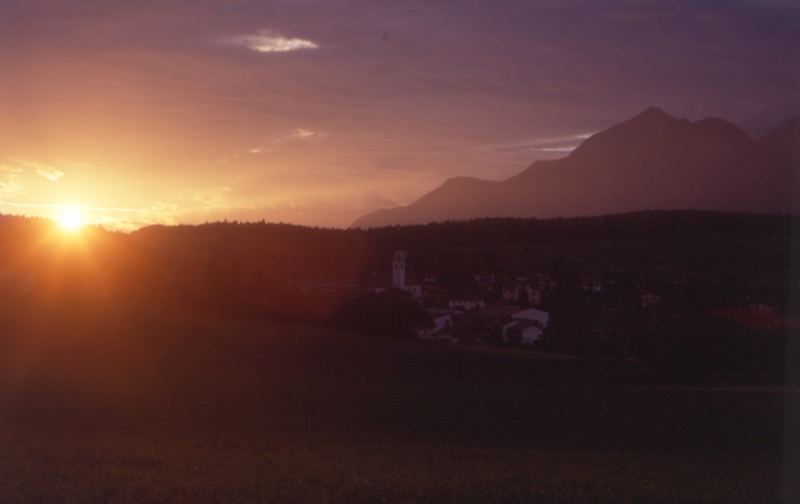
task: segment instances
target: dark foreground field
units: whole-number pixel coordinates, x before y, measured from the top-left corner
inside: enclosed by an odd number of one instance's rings
[[[793,464],[784,462],[784,402],[797,403],[797,393],[776,388],[700,388],[630,385],[630,376],[604,361],[433,345],[344,334],[322,329],[243,320],[214,320],[172,316],[155,320],[44,323],[19,330],[27,337],[3,341],[0,436],[0,502],[73,502],[342,501],[511,502],[777,502],[795,497]]]

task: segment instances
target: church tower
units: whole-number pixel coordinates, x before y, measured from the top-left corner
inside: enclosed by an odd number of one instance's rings
[[[399,289],[405,289],[406,283],[406,262],[407,252],[403,251],[395,251],[393,256],[392,265],[392,287]]]

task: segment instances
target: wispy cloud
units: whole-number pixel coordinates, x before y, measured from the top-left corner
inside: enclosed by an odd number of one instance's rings
[[[296,128],[292,133],[288,135],[274,140],[273,143],[280,143],[289,140],[300,140],[323,139],[327,137],[329,133],[323,132],[315,131],[303,128]]]
[[[56,181],[65,175],[65,173],[51,166],[42,165],[36,168],[36,174],[52,182]]]
[[[494,151],[509,151],[513,152],[517,151],[530,152],[570,152],[574,150],[585,140],[592,136],[594,132],[583,133],[553,137],[538,138],[516,143],[498,145],[494,146]]]
[[[82,210],[110,212],[142,212],[147,210],[146,208],[124,207],[110,207],[86,205],[75,204],[67,205],[66,206]],[[61,209],[65,207],[65,205],[60,203],[20,203],[4,201],[0,201],[0,206],[6,206],[18,208],[43,209]]]
[[[193,196],[193,201],[199,206],[201,210],[207,213],[214,210],[226,209],[230,207],[229,195],[233,189],[229,186],[218,186],[196,192]]]
[[[10,164],[7,164],[3,163],[5,164],[0,164],[0,172],[14,174],[18,174],[24,172],[25,170],[19,166]]]
[[[272,144],[279,144],[287,142],[313,140],[321,140],[328,137],[328,133],[324,132],[316,131],[304,128],[296,128],[292,133],[272,140]],[[247,150],[247,153],[255,155],[262,154],[273,151],[273,148],[268,146],[256,146]]]
[[[282,53],[300,50],[318,49],[319,45],[313,41],[307,39],[297,38],[288,38],[271,31],[262,31],[256,34],[249,34],[233,37],[227,40],[230,43],[246,47],[251,50],[260,53]]]
[[[7,198],[13,198],[25,193],[27,190],[26,186],[19,181],[14,175],[9,175],[0,180],[0,197]]]
[[[23,174],[26,170],[17,163],[5,162],[0,164],[0,197],[5,198],[14,198],[27,192],[27,188],[22,182]]]
[[[317,135],[317,133],[313,131],[305,129],[299,128],[295,130],[295,132],[290,136],[297,138],[309,138],[309,137]]]
[[[23,159],[5,159],[0,165],[0,172],[11,174],[20,174],[31,171],[44,178],[52,182],[57,180],[64,176],[64,172],[48,164],[42,163],[35,161]]]
[[[532,150],[542,152],[571,152],[576,149],[579,145],[572,145],[570,146],[566,146],[546,147],[532,148]]]

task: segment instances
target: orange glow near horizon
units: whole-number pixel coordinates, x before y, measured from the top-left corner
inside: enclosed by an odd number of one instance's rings
[[[61,230],[66,232],[73,233],[85,226],[86,222],[85,217],[80,208],[73,206],[67,206],[60,209],[58,214],[56,215],[55,220]]]

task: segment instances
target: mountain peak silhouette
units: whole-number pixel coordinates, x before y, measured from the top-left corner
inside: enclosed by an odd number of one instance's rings
[[[757,144],[737,126],[720,118],[707,118],[695,122],[675,117],[655,106],[590,137],[567,156],[558,160],[537,161],[518,174],[504,181],[489,181],[466,177],[454,177],[408,206],[395,208],[364,216],[354,223],[353,227],[370,227],[483,217],[545,217],[594,215],[654,209],[697,209],[767,213],[785,213],[791,210],[793,172],[797,172],[796,164],[786,167],[800,141],[799,128],[791,121],[773,131]]]
[[[648,120],[646,121],[659,120],[661,121],[666,120],[676,120],[675,117],[667,113],[662,109],[658,107],[652,106],[633,117],[630,121],[639,121]]]

